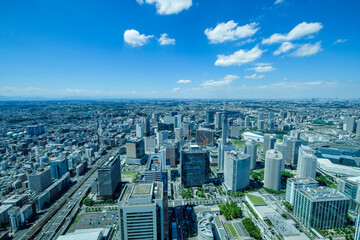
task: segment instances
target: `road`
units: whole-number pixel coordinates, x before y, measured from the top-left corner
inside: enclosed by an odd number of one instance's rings
[[[58,207],[52,210],[45,215],[42,220],[35,224],[29,231],[24,238],[25,239],[48,240],[55,239],[64,232],[72,221],[71,221],[78,211],[82,200],[86,195],[92,184],[96,181],[97,177],[96,171],[98,166],[102,164],[108,157],[114,154],[117,149],[114,149],[97,161],[93,167],[81,181],[75,185],[75,186],[71,191],[67,192],[58,205]],[[40,228],[42,230],[39,232]]]

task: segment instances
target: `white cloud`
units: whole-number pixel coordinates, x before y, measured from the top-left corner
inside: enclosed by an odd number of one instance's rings
[[[284,0],[276,0],[274,4],[278,4],[283,3]]]
[[[270,65],[262,65],[252,68],[248,69],[251,70],[253,70],[259,73],[269,72],[275,70],[275,68],[274,68]]]
[[[148,42],[148,39],[153,37],[153,35],[149,35],[147,36],[143,34],[141,34],[137,31],[133,29],[129,30],[126,30],[124,33],[124,41],[128,43],[129,44],[134,47],[141,46],[142,46]]]
[[[167,33],[163,33],[163,35],[162,33],[160,39],[158,39],[158,41],[160,44],[161,45],[175,45],[175,39],[173,39],[169,38]]]
[[[279,48],[272,54],[277,55],[278,55],[282,53],[285,53],[296,47],[296,45],[291,43],[292,42],[283,42]]]
[[[262,56],[263,50],[259,49],[258,45],[257,44],[254,48],[248,51],[246,50],[242,50],[242,49],[230,55],[219,55],[217,56],[218,58],[215,63],[216,66],[230,66],[234,65],[239,66],[243,64],[251,62],[256,60]]]
[[[258,79],[266,77],[263,75],[257,75],[255,72],[254,74],[245,76],[244,78],[247,79]]]
[[[299,82],[292,82],[285,81],[281,82],[278,82],[267,85],[259,86],[259,88],[302,88],[318,86],[325,84],[321,81],[317,81]]]
[[[141,6],[144,2],[148,4],[155,4],[157,11],[157,13],[161,15],[165,15],[176,14],[184,10],[185,10],[189,9],[192,5],[192,0],[145,0],[136,0]]]
[[[346,43],[348,40],[349,39],[339,39],[333,43],[333,45]]]
[[[180,90],[180,88],[175,88],[170,91],[172,92],[179,92]]]
[[[262,40],[262,44],[267,44],[280,43],[280,42],[296,40],[309,35],[314,34],[320,31],[323,27],[321,23],[317,22],[313,23],[302,22],[295,27],[287,34],[281,34],[277,33],[273,34],[270,38]]]
[[[177,81],[177,83],[187,84],[193,82],[190,80],[186,80],[180,79],[182,80]]]
[[[222,43],[226,41],[232,41],[243,38],[247,38],[253,36],[259,29],[258,27],[257,29],[258,23],[254,22],[243,26],[238,26],[238,23],[236,23],[232,20],[231,20],[226,23],[219,23],[215,28],[211,29],[212,28],[207,28],[204,33],[210,41],[210,42],[215,44],[218,43]]]
[[[322,50],[321,45],[321,41],[318,42],[314,44],[304,44],[299,47],[296,51],[291,54],[294,56],[302,57],[306,56],[310,56],[315,54],[321,51]]]
[[[210,80],[204,81],[201,85],[206,88],[217,87],[221,87],[230,85],[233,81],[239,78],[239,76],[235,75],[226,75],[223,79],[218,81]]]

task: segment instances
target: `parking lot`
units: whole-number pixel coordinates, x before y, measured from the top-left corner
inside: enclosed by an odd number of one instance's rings
[[[100,228],[114,224],[118,221],[118,212],[114,211],[106,211],[108,212],[103,212],[85,213],[81,213],[81,215],[72,228],[71,231],[72,232],[79,229]]]

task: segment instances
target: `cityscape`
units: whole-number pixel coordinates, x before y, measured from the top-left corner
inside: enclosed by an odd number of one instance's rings
[[[31,1],[0,1],[0,129],[0,240],[283,240],[360,240],[360,59],[359,2],[335,0],[223,0],[189,0],[51,1],[37,0]]]

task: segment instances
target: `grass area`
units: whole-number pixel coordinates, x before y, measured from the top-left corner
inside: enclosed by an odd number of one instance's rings
[[[258,218],[258,216],[254,210],[253,210],[248,202],[244,201],[244,203],[253,215],[257,220]]]
[[[245,145],[245,141],[235,140],[233,140],[231,141],[233,145],[240,147],[240,146],[244,146]]]
[[[79,214],[78,214],[75,219],[68,231],[68,233],[72,231],[73,228],[79,219],[80,219],[81,215]]]
[[[266,203],[263,199],[263,198],[253,195],[249,194],[247,194],[247,196],[255,206],[260,205],[265,205]]]
[[[228,223],[229,228],[233,236],[234,237],[238,237],[238,235],[232,223]]]
[[[136,179],[138,175],[138,172],[121,172],[121,175],[125,177],[126,178],[131,178],[133,183]]]

